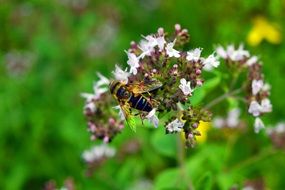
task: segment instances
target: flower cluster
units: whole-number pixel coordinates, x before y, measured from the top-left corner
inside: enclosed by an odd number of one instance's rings
[[[87,164],[88,165],[87,174],[89,176],[91,175],[96,167],[100,165],[107,159],[114,156],[116,154],[116,150],[114,148],[110,147],[106,144],[102,143],[104,144],[94,146],[90,149],[83,152],[82,157]]]
[[[251,84],[248,96],[249,108],[249,113],[256,117],[255,128],[257,133],[263,124],[258,116],[271,111],[271,105],[268,98],[269,92],[268,88],[263,82],[263,77],[261,73],[261,67],[256,56],[252,56],[240,45],[237,50],[232,44],[226,48],[218,46],[215,52],[208,56],[202,57],[202,48],[196,48],[185,51],[184,46],[189,40],[189,36],[188,31],[177,24],[174,33],[171,35],[165,32],[163,28],[159,28],[157,33],[144,36],[140,42],[131,42],[129,50],[125,51],[128,58],[127,62],[128,68],[122,68],[117,65],[112,73],[115,81],[119,81],[121,85],[126,87],[131,95],[127,100],[121,101],[118,95],[123,92],[115,92],[115,87],[111,90],[112,94],[107,91],[106,85],[110,83],[108,79],[99,74],[100,80],[94,84],[94,94],[82,94],[86,99],[84,111],[86,118],[87,116],[89,130],[92,134],[92,139],[98,138],[108,142],[123,128],[123,121],[128,119],[130,116],[139,115],[142,120],[147,119],[156,127],[160,125],[164,126],[166,133],[172,133],[183,132],[185,136],[187,146],[192,146],[195,142],[196,136],[200,136],[199,127],[199,122],[210,122],[212,114],[205,108],[196,107],[191,104],[191,97],[195,95],[196,89],[202,87],[204,83],[202,72],[209,72],[216,68],[220,65],[220,59],[224,60],[226,66],[239,74],[242,70],[248,70],[247,82]],[[233,118],[233,114],[227,119],[226,124],[231,127],[237,125],[238,121],[238,117]],[[139,92],[135,92],[130,89],[135,86],[146,89],[150,86],[150,90],[146,90]],[[118,115],[114,110],[114,107],[120,110]],[[143,105],[139,110],[137,105]],[[119,105],[115,107],[115,100]],[[148,111],[143,110],[148,106]],[[155,84],[161,84],[154,88]],[[133,97],[141,97],[139,100]],[[126,103],[129,107],[124,107]]]
[[[84,110],[84,114],[87,119],[88,130],[91,134],[91,140],[101,139],[106,143],[111,141],[114,136],[121,131],[124,127],[122,120],[117,119],[117,115],[110,106],[112,106],[112,100],[109,94],[108,90],[109,80],[102,75],[98,73],[99,81],[95,82],[93,86],[94,93],[83,93],[80,95],[86,99]]]
[[[250,56],[250,53],[246,50],[244,50],[243,45],[240,45],[237,50],[233,45],[229,45],[226,49],[221,46],[216,47],[217,55],[224,59],[226,63],[230,68],[234,68],[238,74],[245,70],[247,71],[248,75],[246,80],[247,82],[247,92],[248,112],[255,117],[255,121],[254,125],[256,134],[264,127],[264,123],[262,121],[259,116],[263,115],[264,113],[268,113],[272,111],[272,106],[269,99],[270,89],[270,85],[264,82],[264,77],[262,73],[262,65],[257,56]]]

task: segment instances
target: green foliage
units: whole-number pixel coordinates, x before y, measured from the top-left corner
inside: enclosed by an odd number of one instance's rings
[[[246,44],[246,37],[252,26],[251,20],[256,15],[262,15],[278,25],[284,32],[285,8],[284,1],[279,0],[265,1],[255,1],[242,0],[222,2],[201,0],[161,1],[157,0],[117,1],[104,0],[86,1],[87,5],[78,6],[72,1],[44,1],[34,0],[28,1],[0,0],[0,150],[0,189],[14,190],[19,189],[42,189],[47,181],[54,179],[60,188],[67,177],[72,177],[78,189],[130,189],[138,186],[137,183],[146,179],[150,181],[154,189],[188,189],[192,187],[196,189],[228,189],[235,185],[242,187],[246,180],[261,179],[268,189],[284,189],[285,159],[284,151],[276,149],[266,135],[252,133],[252,126],[246,126],[247,130],[226,132],[211,129],[205,144],[198,144],[196,148],[187,150],[186,156],[180,153],[177,136],[164,135],[163,127],[155,129],[138,125],[136,134],[127,128],[110,144],[117,149],[118,154],[98,167],[90,178],[85,176],[86,166],[81,157],[82,152],[93,145],[86,130],[86,125],[82,112],[83,100],[79,94],[84,91],[91,91],[92,82],[96,77],[96,71],[110,77],[115,64],[125,65],[127,59],[123,50],[127,49],[131,40],[138,40],[143,35],[154,32],[159,27],[164,27],[167,32],[177,23],[188,29],[191,36],[190,49],[202,46],[207,53],[212,51],[212,44],[243,43],[255,54],[259,55],[263,62],[265,77],[272,86],[271,98],[273,105],[273,113],[265,119],[267,124],[274,124],[282,120],[285,114],[285,102],[281,96],[284,92],[285,50],[284,39],[278,46],[264,41],[256,47],[251,47]],[[203,104],[205,99],[221,94],[214,88],[223,83],[223,79],[217,74],[196,91],[190,102],[196,105]],[[27,64],[18,68],[9,69],[7,59],[9,53],[20,54],[19,62],[28,60]],[[128,153],[121,151],[135,139],[139,142],[138,150]],[[218,114],[224,114],[226,110],[220,106]],[[28,59],[27,52],[32,58]]]

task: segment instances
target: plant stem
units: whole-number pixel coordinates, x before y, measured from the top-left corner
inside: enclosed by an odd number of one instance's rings
[[[226,93],[221,96],[220,96],[213,100],[204,107],[204,109],[208,109],[212,107],[225,99],[236,94],[237,94],[241,92],[242,88],[238,88],[240,89],[236,89],[227,93]]]
[[[177,156],[177,160],[179,164],[181,178],[183,182],[183,185],[186,181],[189,190],[193,190],[194,189],[193,186],[191,179],[189,179],[189,176],[187,174],[185,160],[185,145],[182,138],[180,134],[177,134],[177,147],[178,151]],[[180,184],[181,186],[181,183]]]

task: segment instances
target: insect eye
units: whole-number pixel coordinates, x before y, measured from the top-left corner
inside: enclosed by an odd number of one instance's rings
[[[129,93],[128,92],[124,92],[124,96],[127,97],[129,96]]]

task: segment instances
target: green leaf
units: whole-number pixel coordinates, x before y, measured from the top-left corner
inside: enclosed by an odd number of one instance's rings
[[[218,75],[213,78],[207,81],[200,87],[196,89],[195,90],[192,97],[190,99],[191,104],[195,106],[196,105],[200,103],[204,98],[207,94],[208,93],[220,83],[221,79],[220,75]]]
[[[212,178],[212,173],[210,172],[205,172],[207,173],[203,173],[205,174],[203,175],[198,179],[196,187],[197,190],[209,190],[213,188],[211,188],[212,186],[213,181]]]
[[[151,138],[151,143],[156,151],[165,156],[174,157],[175,157],[177,152],[177,148],[176,135],[167,135],[163,130],[163,128],[158,128],[154,133]]]
[[[169,189],[173,190],[176,189],[180,189],[176,186],[181,183],[180,180],[179,172],[178,168],[171,168],[173,169],[168,169],[159,174],[155,180],[154,185],[154,190],[164,190]]]

